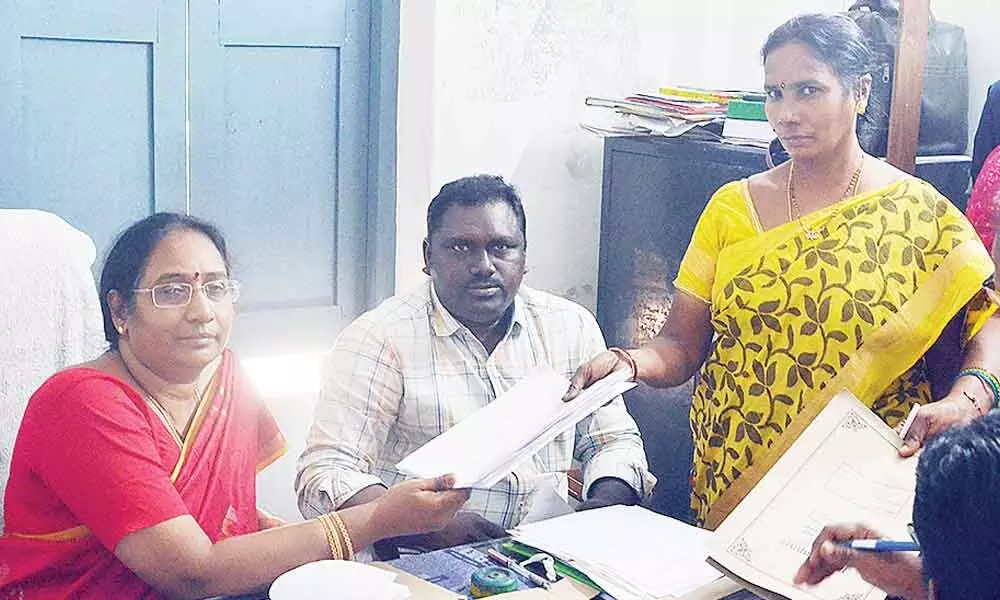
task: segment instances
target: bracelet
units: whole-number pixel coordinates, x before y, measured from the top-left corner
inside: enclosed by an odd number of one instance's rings
[[[956,377],[956,380],[964,376],[971,376],[979,379],[986,388],[992,392],[993,400],[990,404],[990,408],[997,408],[1000,403],[1000,380],[994,375],[985,369],[979,368],[965,368],[960,371]]]
[[[336,533],[329,514],[324,514],[317,517],[324,530],[325,538],[329,547],[332,559],[337,560],[343,559],[343,556],[340,545],[338,542]]]
[[[354,550],[352,541],[345,523],[340,515],[335,512],[328,514],[335,523],[340,534],[340,540],[343,542],[345,551],[344,556],[345,560],[353,560],[354,556]]]
[[[637,364],[633,357],[625,350],[618,347],[610,347],[607,349],[619,359],[625,361],[629,368],[631,374],[630,381],[638,381],[638,369]]]

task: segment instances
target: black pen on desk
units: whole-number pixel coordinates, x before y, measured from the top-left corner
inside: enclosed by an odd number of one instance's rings
[[[528,570],[522,566],[515,560],[502,554],[494,549],[488,548],[487,554],[491,560],[510,569],[520,576],[545,589],[551,588],[551,583],[544,578]]]
[[[859,539],[846,542],[842,542],[840,545],[856,550],[867,552],[919,552],[920,548],[916,542],[912,541],[899,541],[880,539]]]

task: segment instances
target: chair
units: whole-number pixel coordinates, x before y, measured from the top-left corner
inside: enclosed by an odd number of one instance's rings
[[[4,332],[0,346],[0,532],[3,526],[3,492],[7,482],[14,442],[29,397],[44,380],[61,368],[97,357],[105,348],[102,320],[92,269],[97,250],[90,238],[54,214],[36,210],[0,209],[0,316],[0,331]]]

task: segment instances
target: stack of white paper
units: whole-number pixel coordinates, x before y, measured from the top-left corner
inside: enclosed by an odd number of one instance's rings
[[[570,382],[549,368],[533,373],[487,405],[404,458],[397,466],[400,471],[413,476],[425,478],[454,473],[457,477],[456,488],[490,488],[559,435],[634,385],[627,382],[628,371],[620,370],[593,384],[570,403],[561,400]]]
[[[301,600],[305,598],[317,598],[328,597],[340,600],[367,600],[375,598],[382,600],[405,600],[411,597],[409,588],[394,582],[396,575],[388,571],[357,562],[338,560],[325,560],[305,564],[281,575],[271,585],[268,595],[271,600]]]
[[[511,532],[517,541],[545,551],[580,570],[618,600],[647,600],[681,596],[719,579],[722,574],[705,562],[712,533],[637,506],[612,506],[572,514],[518,527]]]

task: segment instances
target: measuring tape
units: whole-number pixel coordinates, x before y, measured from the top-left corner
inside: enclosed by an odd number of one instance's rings
[[[489,566],[480,568],[473,572],[471,578],[470,593],[475,598],[480,598],[515,591],[517,587],[517,582],[512,572],[505,568],[497,566]]]

